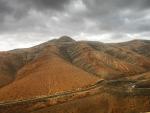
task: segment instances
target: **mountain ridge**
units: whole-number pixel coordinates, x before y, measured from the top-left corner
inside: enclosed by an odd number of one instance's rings
[[[25,94],[24,90],[31,86],[35,86],[42,91],[46,86],[45,94],[49,89],[49,85],[43,85],[48,84],[54,82],[55,85],[50,85],[51,93],[53,93],[74,88],[84,87],[85,86],[93,83],[97,81],[102,79],[107,80],[111,80],[118,79],[124,77],[130,77],[146,73],[146,77],[150,69],[150,59],[148,50],[150,46],[150,41],[138,41],[138,43],[135,47],[135,44],[137,41],[112,44],[98,42],[92,41],[76,41],[71,38],[67,36],[63,36],[58,39],[56,39],[28,48],[12,50],[7,52],[0,52],[0,79],[1,83],[0,94],[0,99],[28,98],[31,96],[41,95],[43,93],[34,88],[34,87]],[[9,95],[5,95],[12,89],[15,90]],[[145,51],[141,53],[141,46]],[[39,82],[42,85],[35,84]],[[22,85],[24,84],[29,84],[26,86]],[[28,93],[32,95],[28,96]],[[22,91],[18,93],[21,89]],[[55,69],[52,67],[56,67]]]

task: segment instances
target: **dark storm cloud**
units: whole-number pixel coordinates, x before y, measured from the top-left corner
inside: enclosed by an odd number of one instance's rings
[[[50,15],[54,14],[58,12],[62,12],[65,8],[65,5],[69,4],[69,0],[0,0],[0,30],[3,32],[7,32],[12,30],[13,31],[19,29],[17,28],[22,29],[19,27],[25,28],[25,32],[26,30],[26,28],[31,27],[35,22],[37,27],[39,22],[39,28],[40,27],[42,27],[41,24],[38,19],[38,18],[33,21],[32,18],[32,14],[31,14],[33,11],[38,14],[39,12],[43,14],[44,15]],[[46,11],[50,12],[48,13],[50,14],[45,14]],[[34,18],[34,13],[33,15],[33,20]],[[29,19],[30,17],[30,21]],[[45,24],[44,22],[43,24]]]
[[[148,0],[83,0],[90,8],[97,9],[102,9],[103,11],[105,10],[109,11],[116,10],[116,9],[118,10],[127,9],[125,8],[129,9],[129,8],[133,10],[136,9],[145,9],[150,7],[150,1]]]
[[[150,0],[0,0],[0,35],[2,38],[2,34],[7,35],[12,34],[14,35],[13,40],[19,40],[23,42],[26,40],[19,35],[27,36],[29,41],[40,40],[41,35],[46,37],[51,36],[59,36],[65,34],[73,36],[81,36],[79,35],[87,34],[86,36],[108,34],[114,39],[124,38],[129,35],[139,34],[142,38],[142,34],[149,34],[150,30]],[[36,35],[41,34],[38,36]],[[37,37],[31,37],[36,36]]]
[[[138,32],[143,27],[147,26],[148,29],[150,25],[150,21],[148,22],[143,22],[148,20],[141,21],[137,21],[137,23],[135,23],[135,20],[139,19],[139,20],[144,18],[144,16],[149,15],[149,11],[146,10],[150,10],[150,1],[148,0],[91,0],[84,0],[84,1],[88,8],[87,14],[87,18],[91,18],[91,22],[93,19],[97,24],[101,30],[112,31],[116,31],[121,30],[124,32]],[[137,28],[132,29],[130,28],[135,27]],[[128,31],[128,29],[130,30],[134,30],[132,31]],[[136,25],[131,25],[134,23]],[[139,25],[142,23],[142,26]],[[144,25],[145,24],[147,25]],[[140,26],[137,26],[138,25]]]
[[[30,12],[33,11],[38,14],[39,12],[47,16],[47,19],[58,13],[58,15],[61,15],[62,13],[66,13],[70,16],[69,20],[68,17],[65,22],[79,24],[79,26],[86,17],[89,21],[95,21],[96,26],[92,26],[98,28],[95,28],[104,31],[114,31],[123,30],[124,32],[128,32],[127,29],[134,26],[130,26],[129,24],[131,24],[134,19],[143,18],[147,13],[145,15],[144,11],[149,9],[150,7],[150,0],[10,0],[0,0],[0,12],[1,18],[0,16],[1,29],[3,29],[7,30],[7,26],[9,30],[14,30],[13,26],[14,27],[18,28],[19,27],[23,27],[25,24],[25,28],[29,26],[33,24],[32,20],[30,25],[30,23],[28,19],[26,24],[26,17],[27,19],[30,15],[30,20],[32,16]],[[70,12],[68,11],[73,10],[71,6],[68,10],[68,6],[72,3],[73,4],[77,1],[82,1],[82,2],[86,7],[86,11],[78,13]],[[145,26],[147,30],[149,27],[149,23],[145,23],[147,25],[137,26],[137,29],[129,29],[132,30],[131,32],[138,31],[145,28]],[[42,27],[41,24],[37,18],[34,23],[37,24],[38,21],[40,23],[39,27]],[[7,21],[11,23],[15,22],[15,25],[10,24],[10,27],[7,23]],[[63,18],[61,17],[57,17],[61,20]],[[42,24],[44,26],[46,22]],[[69,27],[72,25],[68,25]],[[137,24],[140,25],[140,23]]]
[[[1,0],[0,3],[0,13],[6,13],[11,11],[11,8],[8,6],[6,1]]]
[[[21,17],[26,16],[29,11],[32,10],[37,10],[43,12],[45,10],[56,10],[60,11],[64,9],[65,9],[65,5],[67,5],[68,4],[70,0],[0,0],[0,12],[1,16],[2,14],[4,15],[0,17],[1,18],[7,16],[8,14],[17,18],[17,17]]]
[[[18,0],[18,2],[28,5],[32,7],[32,6],[36,8],[38,10],[40,10],[45,9],[43,10],[48,9],[53,9],[60,10],[64,8],[66,4],[69,4],[67,3],[71,0]]]

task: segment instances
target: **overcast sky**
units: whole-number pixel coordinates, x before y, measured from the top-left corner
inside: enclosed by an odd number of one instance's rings
[[[29,47],[36,44],[49,40],[53,38],[57,38],[63,35],[67,35],[72,37],[77,40],[97,40],[103,42],[115,42],[126,41],[134,39],[150,39],[150,0],[0,0],[0,50],[8,50],[16,48]]]

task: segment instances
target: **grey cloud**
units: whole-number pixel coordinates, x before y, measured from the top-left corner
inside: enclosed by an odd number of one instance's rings
[[[61,11],[65,9],[65,5],[69,4],[69,1],[71,0],[0,0],[0,13],[2,16],[0,18],[4,17],[8,15],[10,15],[16,18],[17,19],[26,16],[30,10],[36,10],[42,12],[46,10],[56,10]]]
[[[64,9],[66,4],[67,4],[71,1],[69,0],[19,0],[17,1],[26,5],[28,5],[32,7],[34,7],[38,10],[52,9],[59,10]]]
[[[11,31],[11,30],[15,32],[18,28],[21,29],[25,29],[25,30],[32,27],[34,28],[33,24],[37,26],[38,27],[42,27],[43,25],[41,26],[41,22],[43,22],[42,24],[47,24],[42,21],[40,22],[41,21],[37,18],[36,20],[34,13],[32,16],[31,13],[31,12],[35,11],[33,12],[37,13],[39,12],[43,15],[48,15],[47,18],[47,20],[54,14],[61,12],[64,10],[65,10],[65,5],[69,4],[69,0],[58,0],[60,1],[54,0],[10,0],[0,0],[0,32],[7,32]],[[47,11],[48,11],[48,13],[44,12]],[[33,20],[34,18],[34,22]],[[20,28],[21,27],[23,28]]]
[[[9,13],[12,11],[11,7],[9,5],[8,1],[2,0],[0,0],[0,14]]]
[[[136,21],[135,23],[135,20],[141,19],[141,20],[147,15],[149,15],[150,5],[150,1],[148,0],[91,0],[83,0],[86,5],[88,8],[88,10],[85,15],[90,21],[95,21],[96,24],[97,22],[97,27],[99,27],[99,31],[104,30],[102,31],[111,32],[118,32],[129,33],[133,33],[144,32],[144,30],[148,30],[149,28],[150,22],[140,21]],[[149,19],[145,20],[148,21]]]
[[[150,16],[149,12],[150,10],[150,0],[0,0],[0,34],[10,34],[12,33],[17,34],[21,33],[21,34],[25,33],[29,34],[36,33],[44,34],[44,36],[55,36],[67,34],[67,35],[76,36],[82,33],[85,33],[93,35],[112,34],[112,39],[118,39],[123,37],[124,38],[129,34],[141,34],[145,32],[150,32],[150,18],[146,18],[146,16]],[[17,38],[13,40],[18,40],[18,39],[23,41],[23,38],[19,37],[15,37]],[[81,8],[84,7],[84,10]]]

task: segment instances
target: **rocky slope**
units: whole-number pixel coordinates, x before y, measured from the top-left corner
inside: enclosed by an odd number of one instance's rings
[[[83,41],[76,41],[67,36],[63,36],[58,39],[55,39],[30,48],[22,49],[18,49],[10,51],[4,52],[0,52],[0,100],[11,100],[23,98],[29,98],[42,95],[55,94],[53,93],[84,87],[88,85],[92,84],[101,79],[108,80],[114,80],[126,77],[133,80],[138,79],[137,87],[143,87],[139,84],[146,84],[145,87],[149,87],[150,57],[149,55],[150,41],[142,40],[135,40],[128,42],[113,44],[107,44],[99,42]],[[147,82],[143,82],[140,78],[141,76],[145,76]]]

